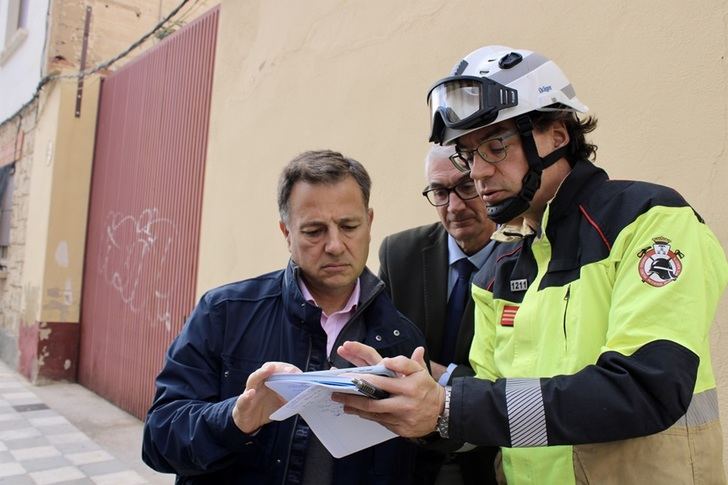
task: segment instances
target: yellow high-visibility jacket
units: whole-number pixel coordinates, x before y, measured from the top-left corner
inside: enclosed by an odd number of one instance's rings
[[[672,189],[642,182],[610,181],[606,173],[587,161],[578,161],[545,211],[540,232],[514,245],[501,245],[497,263],[476,274],[472,293],[476,304],[475,333],[469,357],[477,378],[454,379],[450,409],[450,438],[502,448],[502,470],[509,485],[536,484],[725,483],[717,399],[710,359],[708,333],[720,296],[728,281],[728,263],[719,242],[697,213]]]

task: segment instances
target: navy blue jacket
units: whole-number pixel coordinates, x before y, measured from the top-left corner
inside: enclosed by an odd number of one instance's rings
[[[357,340],[373,347],[383,356],[410,355],[417,346],[424,345],[424,338],[418,329],[397,311],[383,290],[383,283],[366,269],[361,277],[361,296],[355,314],[340,333],[331,355],[326,355],[326,335],[320,324],[321,310],[305,301],[296,282],[298,268],[291,262],[286,269],[217,288],[204,295],[168,351],[164,367],[156,380],[157,392],[145,423],[142,455],[146,464],[159,471],[177,474],[177,484],[301,484],[307,444],[312,433],[304,420],[298,416],[265,425],[253,437],[239,430],[232,419],[232,410],[250,374],[267,361],[286,361],[305,371],[352,366],[335,354],[335,349],[346,340]],[[405,484],[410,482],[415,446],[400,437],[334,461],[333,484]]]

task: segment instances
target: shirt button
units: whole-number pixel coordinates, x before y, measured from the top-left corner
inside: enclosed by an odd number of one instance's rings
[[[227,378],[229,377],[230,373],[230,372],[231,371],[228,370],[224,371],[224,377]]]

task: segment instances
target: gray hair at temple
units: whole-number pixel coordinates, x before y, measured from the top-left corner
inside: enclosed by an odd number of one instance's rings
[[[311,184],[334,184],[349,176],[353,177],[361,189],[363,200],[366,208],[368,208],[371,188],[371,178],[360,162],[342,155],[341,153],[329,150],[319,150],[303,152],[288,163],[280,175],[278,185],[278,208],[281,221],[288,223],[289,209],[289,199],[294,185],[299,181]]]
[[[427,154],[425,158],[425,179],[429,179],[429,169],[431,164],[433,160],[440,159],[448,159],[449,162],[449,157],[455,153],[455,145],[442,146],[438,144],[431,144]]]

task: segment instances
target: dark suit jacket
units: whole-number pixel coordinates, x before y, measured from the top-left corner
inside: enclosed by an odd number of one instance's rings
[[[446,367],[451,363],[440,360],[448,296],[448,252],[447,233],[440,222],[403,231],[386,237],[381,244],[379,252],[380,266],[379,275],[386,285],[386,289],[398,310],[406,316],[420,328],[425,336],[430,358]],[[474,375],[469,366],[469,350],[473,335],[474,305],[471,297],[466,306],[456,342],[454,362],[459,366],[452,376]]]
[[[440,360],[448,295],[448,252],[447,233],[440,222],[403,231],[386,237],[381,244],[379,252],[380,266],[379,275],[398,310],[418,326],[425,335],[430,359],[447,366],[451,363]],[[435,449],[421,449],[416,459],[415,483],[433,484],[443,463],[450,461],[459,464],[465,485],[476,484],[480,485],[495,484],[494,459],[498,448],[490,447],[479,447],[472,451],[448,455]],[[474,318],[474,304],[471,297],[466,307],[457,338],[454,361],[458,366],[453,372],[451,378],[475,374],[469,366],[469,351],[473,336]]]

